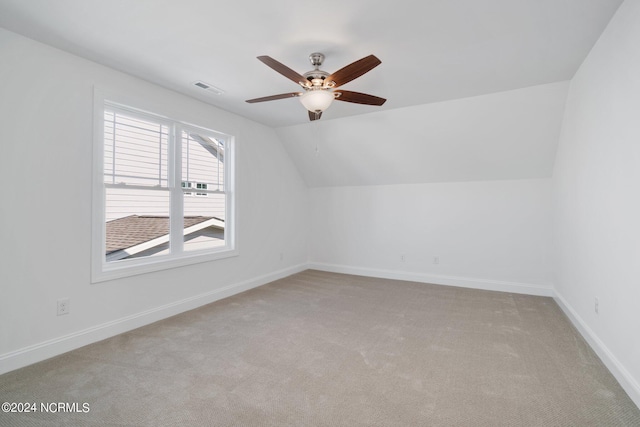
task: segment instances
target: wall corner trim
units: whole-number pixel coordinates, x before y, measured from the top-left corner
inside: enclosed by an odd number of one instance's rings
[[[606,366],[635,404],[640,408],[640,386],[638,382],[627,370],[624,366],[607,347],[587,324],[569,304],[563,296],[556,290],[554,298],[555,301],[576,328]]]
[[[251,289],[297,273],[307,269],[307,264],[303,263],[220,288],[125,317],[101,324],[0,355],[0,374],[6,373],[56,356],[81,347],[146,325]]]

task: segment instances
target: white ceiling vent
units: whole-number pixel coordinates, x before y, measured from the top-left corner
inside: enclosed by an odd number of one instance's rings
[[[201,81],[197,81],[193,83],[195,86],[213,93],[217,95],[220,95],[224,93],[224,90],[223,90],[205,82]]]

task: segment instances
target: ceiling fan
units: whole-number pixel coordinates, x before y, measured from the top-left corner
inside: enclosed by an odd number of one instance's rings
[[[317,52],[310,55],[309,59],[314,69],[302,75],[274,59],[268,56],[260,56],[256,58],[274,70],[301,86],[305,92],[292,92],[247,100],[248,103],[254,103],[296,97],[300,97],[300,101],[308,111],[310,121],[321,119],[322,112],[328,108],[334,99],[336,100],[354,103],[379,106],[384,104],[386,99],[363,93],[343,90],[337,88],[361,76],[382,63],[376,56],[370,55],[352,63],[331,74],[321,70],[320,67],[325,58],[323,54]]]

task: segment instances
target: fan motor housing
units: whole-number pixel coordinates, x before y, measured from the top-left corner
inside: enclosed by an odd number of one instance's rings
[[[332,82],[326,82],[326,78],[330,76],[330,74],[324,71],[319,69],[323,62],[325,58],[324,54],[319,52],[315,52],[309,55],[309,60],[311,64],[315,69],[304,74],[304,76],[307,82],[305,82],[304,87],[309,88],[322,88],[333,87]]]
[[[324,85],[324,82],[327,77],[329,77],[329,73],[316,69],[318,70],[309,71],[303,75],[308,82],[313,86],[320,86]]]

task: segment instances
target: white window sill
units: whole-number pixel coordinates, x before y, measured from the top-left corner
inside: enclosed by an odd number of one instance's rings
[[[188,254],[190,253],[183,253],[181,257],[171,256],[148,257],[143,259],[127,260],[117,261],[103,264],[101,271],[93,271],[91,282],[95,284],[121,278],[186,266],[194,264],[218,260],[238,256],[239,254],[238,249],[230,249],[217,252],[201,253]]]

